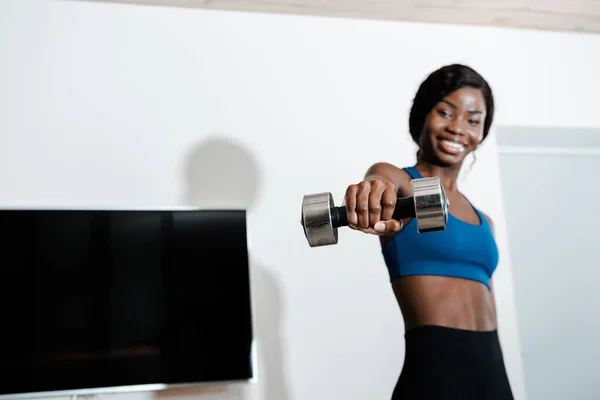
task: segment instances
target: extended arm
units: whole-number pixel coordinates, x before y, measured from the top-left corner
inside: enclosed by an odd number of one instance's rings
[[[398,168],[388,163],[383,162],[379,162],[371,166],[366,172],[364,180],[368,181],[373,180],[379,180],[385,183],[390,183],[394,184],[396,188],[399,188],[401,185],[399,178]]]
[[[394,198],[407,196],[411,195],[410,182],[408,175],[404,173],[397,167],[389,163],[381,162],[374,164],[365,172],[364,182],[372,182],[379,181],[385,185],[393,188],[395,193],[392,194]],[[382,199],[384,203],[390,204],[386,209],[385,204],[373,204],[371,212],[375,214],[382,213],[376,217],[385,220],[392,217],[393,209],[391,205],[390,199],[384,196]],[[400,221],[393,224],[395,228],[390,230],[388,234],[380,234],[380,242],[383,244],[393,236],[397,231],[401,229],[407,221]],[[377,207],[382,207],[381,212]]]

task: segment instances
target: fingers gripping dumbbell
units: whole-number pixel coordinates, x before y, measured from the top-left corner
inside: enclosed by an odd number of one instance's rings
[[[420,233],[444,230],[447,224],[449,203],[438,177],[412,179],[411,184],[414,196],[398,198],[396,204],[392,219],[416,218],[418,232]],[[307,241],[313,247],[337,244],[338,240],[338,228],[348,226],[347,214],[344,206],[335,207],[331,192],[304,195],[302,203],[302,210],[301,221]]]

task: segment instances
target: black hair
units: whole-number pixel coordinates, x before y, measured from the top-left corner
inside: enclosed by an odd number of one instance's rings
[[[444,66],[433,72],[422,82],[414,98],[409,118],[409,131],[415,143],[419,144],[419,141],[427,115],[433,108],[438,103],[449,94],[461,88],[469,88],[480,89],[484,98],[487,112],[483,127],[483,140],[488,135],[494,116],[494,97],[490,86],[486,80],[477,72],[473,69],[467,66],[459,64],[452,64]]]

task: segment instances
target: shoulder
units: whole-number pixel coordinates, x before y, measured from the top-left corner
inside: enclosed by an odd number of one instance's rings
[[[380,179],[392,182],[400,193],[404,193],[410,190],[410,185],[411,177],[404,169],[387,162],[377,162],[369,167],[365,175],[366,178],[380,178]]]

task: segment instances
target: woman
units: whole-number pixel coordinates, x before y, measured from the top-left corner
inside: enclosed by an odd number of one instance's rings
[[[461,399],[502,400],[513,399],[497,334],[495,302],[491,277],[497,267],[498,255],[491,219],[473,206],[457,188],[457,177],[466,157],[476,149],[488,135],[494,114],[494,99],[488,83],[473,69],[462,65],[448,65],[434,72],[420,85],[410,112],[409,125],[411,136],[418,145],[417,162],[413,167],[399,168],[388,163],[377,163],[369,168],[363,181],[348,187],[344,200],[350,227],[380,237],[383,256],[389,272],[391,283],[404,319],[406,352],[403,368],[391,399]],[[396,198],[412,195],[410,179],[439,176],[450,203],[447,230],[418,234],[413,220],[391,220]]]

